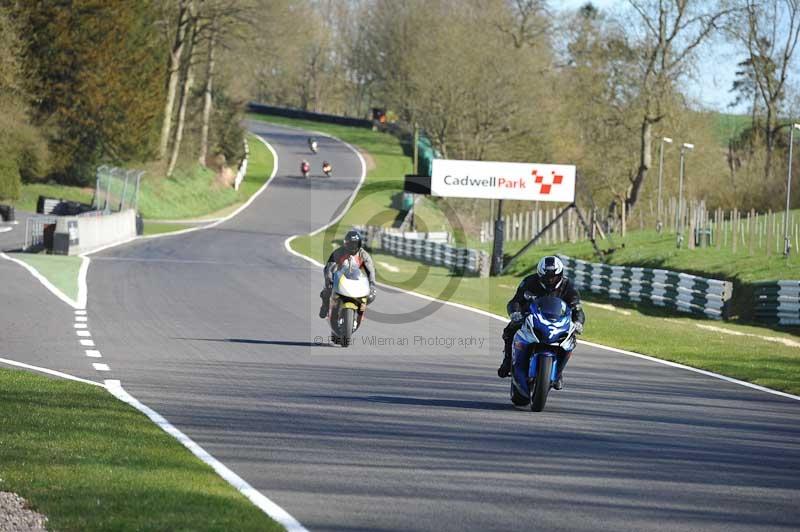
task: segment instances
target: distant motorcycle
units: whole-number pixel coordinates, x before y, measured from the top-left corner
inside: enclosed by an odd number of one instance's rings
[[[308,142],[309,148],[314,155],[318,152],[318,144],[316,140],[312,138],[309,138]]]
[[[331,342],[346,347],[352,345],[352,335],[360,327],[365,314],[370,293],[370,285],[366,273],[362,272],[354,258],[350,256],[338,270],[333,273],[333,283],[328,318],[332,333]]]
[[[511,400],[515,406],[529,406],[532,411],[539,412],[543,410],[550,390],[557,377],[557,359],[571,352],[576,346],[575,326],[572,321],[570,307],[560,298],[549,296],[535,298],[529,291],[523,295],[529,303],[529,309],[523,325],[515,335],[513,340],[512,363]]]
[[[332,173],[332,166],[326,161],[325,161],[322,166],[322,170],[324,174],[328,177],[331,177]]]
[[[308,162],[304,160],[301,164],[300,169],[302,174],[304,178],[308,178],[309,176],[310,170],[310,166]]]

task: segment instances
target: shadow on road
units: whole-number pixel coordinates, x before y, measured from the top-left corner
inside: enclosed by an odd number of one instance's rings
[[[267,345],[291,346],[310,347],[328,347],[328,345],[322,343],[310,341],[267,340],[231,338],[230,338],[172,338],[178,340],[202,341],[209,342],[237,343],[242,344]]]
[[[403,405],[421,406],[451,408],[469,409],[474,410],[512,410],[510,403],[506,403],[469,400],[445,399],[421,398],[413,397],[391,396],[369,396],[363,400],[374,402]]]

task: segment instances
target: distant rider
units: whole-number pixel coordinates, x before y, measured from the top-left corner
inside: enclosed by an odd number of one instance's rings
[[[535,297],[552,296],[560,298],[571,308],[572,321],[576,324],[576,334],[582,334],[585,320],[585,315],[581,307],[580,295],[578,291],[570,280],[563,275],[564,267],[562,261],[556,256],[545,256],[538,263],[536,273],[525,277],[519,285],[513,297],[507,304],[507,311],[511,320],[504,330],[502,337],[504,341],[504,357],[502,363],[497,372],[499,377],[504,378],[510,375],[512,363],[512,347],[514,335],[523,325],[527,309],[530,303],[523,298],[526,291],[532,292]],[[561,390],[564,384],[562,373],[570,357],[571,353],[559,357],[557,364],[557,378],[553,387],[557,390]]]
[[[325,175],[329,177],[331,176],[332,168],[331,164],[327,161],[324,161],[322,165],[322,170]]]
[[[307,160],[303,160],[300,167],[302,175],[305,177],[307,177],[310,171],[310,165]]]
[[[313,137],[309,137],[308,140],[308,144],[310,149],[313,153],[317,153],[318,147],[318,145],[317,140]]]
[[[351,230],[345,235],[342,246],[332,252],[324,268],[324,287],[320,294],[322,302],[319,314],[320,318],[326,319],[328,313],[333,284],[333,274],[350,256],[354,257],[358,266],[365,269],[368,277],[370,288],[370,294],[368,298],[368,303],[372,303],[376,295],[375,281],[376,277],[374,264],[370,255],[363,247],[363,240],[359,231]]]

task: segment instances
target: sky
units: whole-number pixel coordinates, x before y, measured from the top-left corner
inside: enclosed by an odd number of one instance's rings
[[[703,107],[727,113],[746,113],[747,109],[743,106],[736,108],[728,107],[734,97],[729,91],[734,80],[736,65],[744,56],[729,43],[718,40],[707,43],[699,59],[694,79],[687,80],[687,93]],[[594,5],[604,11],[618,13],[628,8],[628,3],[623,0],[591,0]],[[550,5],[559,10],[576,9],[585,4],[587,0],[551,0]]]

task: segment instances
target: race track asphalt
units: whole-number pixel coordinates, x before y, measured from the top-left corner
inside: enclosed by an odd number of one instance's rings
[[[428,308],[429,301],[383,288],[350,349],[318,344],[329,332],[317,315],[322,276],[318,268],[284,250],[285,239],[324,226],[357,186],[362,166],[351,149],[332,139],[320,136],[320,154],[312,157],[305,148],[306,132],[254,122],[248,126],[275,147],[279,171],[265,192],[238,216],[212,229],[128,244],[93,255],[89,275],[88,317],[93,336],[111,370],[101,377],[119,379],[128,392],[158,412],[311,530],[350,531],[540,530],[797,530],[800,513],[800,403],[695,373],[601,349],[579,346],[568,370],[566,390],[552,393],[545,412],[536,414],[510,407],[507,382],[493,375],[501,354],[500,321],[448,305]],[[323,157],[334,163],[334,178],[298,178],[300,159],[311,158],[315,169]]]

